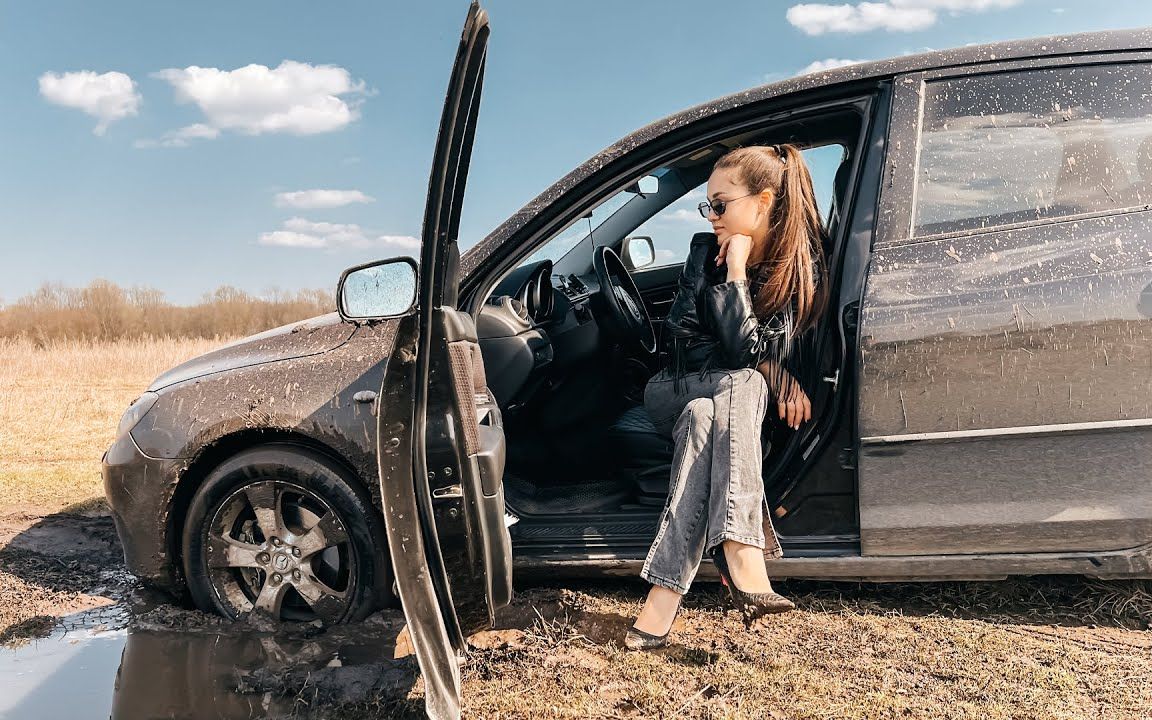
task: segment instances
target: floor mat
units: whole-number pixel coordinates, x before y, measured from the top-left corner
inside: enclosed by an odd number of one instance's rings
[[[632,495],[632,491],[623,489],[618,483],[610,481],[540,487],[518,477],[505,473],[504,480],[506,504],[516,512],[526,514],[565,513],[585,513],[615,510]]]

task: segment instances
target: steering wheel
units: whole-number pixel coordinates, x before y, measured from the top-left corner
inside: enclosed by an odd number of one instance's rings
[[[622,341],[635,343],[650,355],[656,352],[655,330],[639,291],[626,267],[618,255],[608,245],[596,249],[593,258],[594,269],[600,288],[598,296],[605,312],[599,313],[607,330]]]

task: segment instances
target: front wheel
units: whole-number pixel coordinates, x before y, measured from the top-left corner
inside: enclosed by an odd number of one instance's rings
[[[387,588],[387,556],[381,522],[364,493],[358,491],[338,464],[320,454],[292,446],[266,446],[243,451],[215,468],[202,483],[189,508],[182,539],[184,570],[190,592],[198,608],[233,618],[258,610],[277,620],[310,621],[318,619],[328,624],[357,620],[368,614],[376,603],[376,586]]]

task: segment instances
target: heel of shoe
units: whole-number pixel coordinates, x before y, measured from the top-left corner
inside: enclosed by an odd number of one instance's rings
[[[719,573],[722,587],[727,591],[725,593],[722,589],[722,602],[723,604],[725,596],[734,609],[740,609],[740,605],[737,598],[737,590],[731,580],[729,569],[721,545],[717,545],[712,550],[710,554],[714,565]]]

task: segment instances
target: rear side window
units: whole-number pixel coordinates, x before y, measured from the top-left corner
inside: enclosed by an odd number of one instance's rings
[[[1152,202],[1152,67],[1146,62],[1009,72],[933,81],[925,86],[916,186],[913,234],[919,236],[983,228],[1142,205]]]

